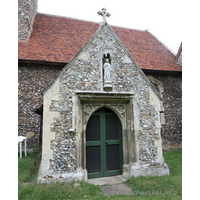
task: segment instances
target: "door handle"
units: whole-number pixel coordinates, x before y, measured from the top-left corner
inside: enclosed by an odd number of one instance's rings
[[[106,146],[108,144],[106,141]]]

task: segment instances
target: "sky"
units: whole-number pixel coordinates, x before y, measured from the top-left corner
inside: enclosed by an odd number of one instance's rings
[[[142,30],[148,30],[160,40],[176,54],[183,39],[182,36],[182,29],[184,25],[182,18],[182,2],[184,1],[178,0],[118,0],[98,0],[100,1],[92,0],[38,0],[38,12],[81,19],[100,23],[102,21],[102,17],[97,14],[98,11],[105,7],[107,12],[108,12],[112,15],[108,18],[107,16],[107,22],[111,25]]]

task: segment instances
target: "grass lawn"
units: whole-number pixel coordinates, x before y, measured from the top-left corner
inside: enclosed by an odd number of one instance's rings
[[[171,151],[163,152],[164,160],[165,158],[165,163],[167,163],[170,170],[170,175],[161,176],[159,177],[140,177],[136,179],[132,177],[132,178],[126,181],[126,184],[130,186],[132,190],[135,197],[138,197],[135,199],[144,199],[148,198],[149,200],[152,199],[182,199],[182,150],[179,150],[175,151]]]
[[[19,153],[18,156],[18,185],[20,185],[23,183],[29,182],[36,183],[37,181],[37,177],[40,163],[41,159],[41,147],[36,149],[32,152],[27,152],[27,157],[24,156],[24,152],[23,151],[23,155],[21,159],[19,157]]]
[[[41,149],[36,149],[33,153],[28,152],[28,156],[18,160],[18,199],[23,200],[32,199],[49,200],[80,199],[78,200],[85,199],[138,199],[149,199],[147,200],[156,199],[182,199],[182,150],[171,151],[163,152],[164,157],[165,161],[168,165],[170,170],[170,175],[159,177],[149,177],[131,178],[126,181],[126,184],[132,188],[133,194],[128,196],[127,195],[111,196],[104,196],[101,191],[99,187],[85,182],[79,182],[79,186],[75,187],[75,182],[68,183],[44,184],[37,184],[37,175],[41,157]]]

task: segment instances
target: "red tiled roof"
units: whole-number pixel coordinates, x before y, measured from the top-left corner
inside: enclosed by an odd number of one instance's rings
[[[31,37],[27,43],[19,41],[18,48],[18,59],[33,60],[46,61],[64,63],[68,63],[81,49],[93,35],[99,27],[98,23],[89,22],[80,20],[37,13],[35,19],[32,32]],[[157,70],[172,71],[182,71],[181,67],[175,63],[175,56],[170,52],[154,37],[149,33],[145,31],[141,31],[119,27],[111,26],[114,31],[124,45],[130,53],[138,65],[143,69]]]

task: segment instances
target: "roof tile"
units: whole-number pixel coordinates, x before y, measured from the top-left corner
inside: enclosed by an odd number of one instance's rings
[[[31,37],[27,43],[21,42],[19,40],[18,49],[18,58],[20,59],[35,60],[68,63],[81,49],[99,28],[99,24],[97,23],[84,21],[80,20],[37,13],[35,19],[32,33]],[[146,31],[142,31],[119,27],[111,26],[114,31],[119,38],[130,53],[138,65],[143,69],[155,70],[174,71],[182,71],[182,69],[179,65],[175,63],[175,56],[170,52],[154,37]]]

